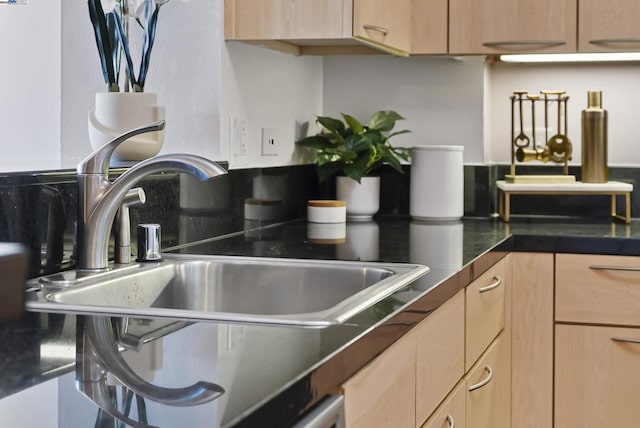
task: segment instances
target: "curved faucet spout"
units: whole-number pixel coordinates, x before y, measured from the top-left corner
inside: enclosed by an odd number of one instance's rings
[[[173,172],[189,174],[202,181],[214,178],[227,173],[224,169],[215,163],[203,157],[187,154],[174,154],[154,157],[143,161],[133,166],[111,183],[108,178],[108,172],[94,173],[78,172],[79,191],[78,252],[79,257],[78,264],[79,269],[93,270],[104,269],[108,267],[108,245],[112,224],[117,211],[128,191],[135,186],[145,177],[152,174],[167,172]]]

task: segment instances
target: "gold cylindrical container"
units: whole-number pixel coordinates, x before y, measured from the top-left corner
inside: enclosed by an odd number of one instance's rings
[[[588,108],[582,111],[582,182],[593,183],[601,183],[608,182],[607,133],[607,124],[608,120],[607,111],[602,108],[602,91],[588,91]]]

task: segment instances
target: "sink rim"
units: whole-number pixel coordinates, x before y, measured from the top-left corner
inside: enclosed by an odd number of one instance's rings
[[[155,307],[106,306],[59,302],[51,300],[50,296],[78,290],[88,286],[94,286],[107,279],[120,276],[117,270],[111,271],[109,275],[97,275],[95,280],[84,278],[76,285],[62,287],[40,284],[41,278],[34,278],[27,283],[27,287],[36,284],[40,286],[40,290],[27,293],[26,300],[27,311],[71,313],[86,315],[101,315],[124,316],[143,318],[162,318],[191,321],[224,322],[297,326],[321,328],[342,323],[410,284],[431,270],[426,266],[412,263],[371,262],[286,258],[271,258],[239,256],[183,254],[164,253],[160,262],[125,265],[121,275],[123,278],[135,272],[139,273],[183,262],[210,261],[280,265],[308,265],[334,267],[339,266],[385,270],[393,274],[346,298],[329,308],[320,311],[295,314],[285,314],[267,315],[247,313],[225,312]]]

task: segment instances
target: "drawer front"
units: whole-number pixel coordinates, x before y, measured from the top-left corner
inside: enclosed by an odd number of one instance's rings
[[[433,412],[464,374],[464,291],[460,291],[452,298],[417,326],[414,330],[417,342],[416,381],[416,421],[419,426]]]
[[[511,386],[509,351],[508,342],[509,338],[502,333],[491,345],[486,352],[468,374],[466,378],[466,418],[465,423],[467,428],[510,428]]]
[[[345,414],[346,426],[350,428],[360,427],[365,428],[374,427],[415,427],[415,385],[416,346],[415,337],[410,331],[342,385],[342,389],[345,400]]]
[[[466,386],[466,382],[462,381],[451,393],[445,400],[443,403],[422,427],[423,428],[465,428],[465,416]]]
[[[466,314],[465,367],[467,371],[504,327],[505,311],[505,288],[508,284],[508,258],[505,258],[482,275],[466,288]]]
[[[638,393],[640,386],[640,330],[636,328],[569,325],[556,325],[555,382],[555,426],[567,428],[639,427],[640,413],[640,401]]]
[[[640,267],[640,257],[592,255],[558,254],[556,258],[556,321],[577,322],[636,326],[640,326],[640,270],[632,270]]]

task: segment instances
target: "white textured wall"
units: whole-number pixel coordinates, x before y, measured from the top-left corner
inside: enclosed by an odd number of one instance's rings
[[[158,93],[158,103],[165,106],[167,125],[164,144],[161,154],[176,152],[188,152],[219,160],[221,156],[219,136],[220,53],[222,37],[222,0],[202,0],[187,2],[180,2],[173,0],[161,9],[145,91]],[[73,167],[83,158],[91,152],[87,130],[87,113],[92,108],[94,94],[105,89],[86,1],[64,1],[62,5],[62,121],[62,168]],[[137,71],[140,56],[134,54],[134,65]]]
[[[221,94],[221,141],[230,144],[229,122],[231,117],[238,117],[246,119],[248,126],[248,154],[244,160],[229,155],[230,167],[246,167],[287,165],[298,162],[294,144],[300,127],[296,125],[315,120],[315,116],[322,112],[323,81],[323,57],[298,57],[237,42],[226,42],[223,49],[221,79],[223,83]],[[276,156],[261,156],[261,128],[276,128],[279,141]]]
[[[60,6],[61,0],[36,0],[24,5],[0,5],[0,171],[10,171],[55,169],[60,167]]]
[[[600,89],[603,93],[603,106],[608,112],[609,118],[608,135],[609,165],[640,165],[640,139],[638,129],[638,100],[640,100],[640,64],[631,63],[623,64],[516,64],[496,63],[487,67],[488,71],[486,92],[488,100],[487,135],[486,145],[489,153],[487,161],[510,163],[510,96],[515,89],[525,89],[531,92],[538,92],[543,89],[566,90],[569,97],[568,116],[568,135],[574,146],[572,164],[581,164],[581,112],[587,105],[587,91]],[[536,128],[544,125],[542,103],[538,103],[539,110],[536,115]],[[530,103],[525,111],[525,127],[530,128]],[[554,115],[553,130],[557,128]]]
[[[350,114],[364,121],[376,110],[389,109],[395,110],[408,119],[397,124],[397,129],[410,129],[412,133],[398,136],[391,141],[396,146],[430,145],[461,145],[465,147],[464,158],[465,163],[483,163],[483,57],[467,57],[460,61],[448,58],[399,58],[381,55],[344,57],[333,56],[325,58],[324,77],[324,113],[333,116],[342,112]]]

